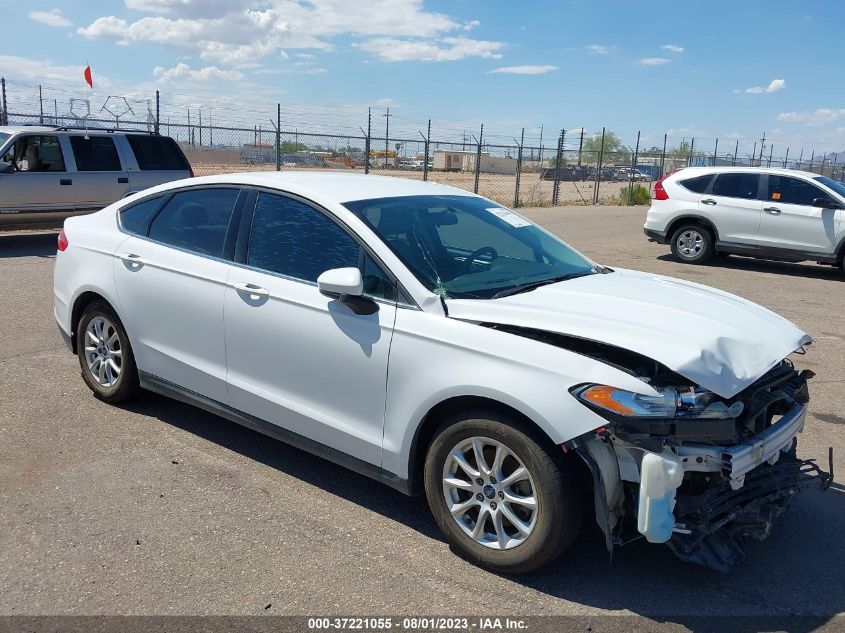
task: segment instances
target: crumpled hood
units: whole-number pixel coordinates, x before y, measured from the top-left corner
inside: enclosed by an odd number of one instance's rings
[[[633,351],[657,361],[697,384],[725,398],[731,397],[752,383],[797,348],[812,342],[812,338],[789,321],[758,305],[734,295],[701,285],[658,275],[616,268],[614,273],[591,275],[541,287],[531,291],[495,300],[446,300],[450,317],[464,320],[520,326],[559,333],[602,342]]]

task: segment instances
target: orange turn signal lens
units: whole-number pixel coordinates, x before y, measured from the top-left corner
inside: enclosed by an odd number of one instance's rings
[[[606,410],[612,411],[621,415],[634,415],[636,412],[620,403],[613,398],[613,393],[618,390],[613,387],[602,385],[597,385],[588,388],[579,395],[584,400],[592,403]]]

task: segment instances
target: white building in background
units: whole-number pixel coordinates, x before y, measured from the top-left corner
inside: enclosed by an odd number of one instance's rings
[[[477,151],[461,150],[434,150],[432,166],[435,170],[455,171],[474,172],[476,167]],[[480,171],[484,173],[503,174],[511,175],[516,173],[517,160],[509,157],[492,156],[487,152],[481,152]]]

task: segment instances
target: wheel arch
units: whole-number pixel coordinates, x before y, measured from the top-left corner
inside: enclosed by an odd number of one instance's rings
[[[437,403],[429,409],[417,425],[411,444],[408,459],[408,487],[410,494],[414,495],[422,493],[423,470],[428,449],[435,436],[436,432],[446,420],[459,414],[474,411],[480,411],[507,416],[518,422],[520,429],[546,448],[553,459],[570,460],[581,470],[585,472],[586,468],[581,459],[574,459],[574,453],[567,454],[556,445],[554,441],[542,427],[523,412],[510,405],[490,397],[474,395],[451,396]]]
[[[714,244],[719,241],[719,235],[718,230],[712,221],[702,216],[694,215],[684,215],[674,219],[669,225],[666,232],[667,240],[670,244],[673,236],[680,226],[687,224],[696,225],[709,230],[714,239]]]
[[[87,306],[96,301],[101,301],[109,306],[117,315],[117,311],[113,303],[108,300],[104,295],[97,291],[92,289],[86,289],[79,293],[74,300],[72,305],[70,325],[71,329],[70,335],[71,337],[71,348],[74,354],[78,352],[77,343],[78,343],[76,333],[79,322],[84,311]]]

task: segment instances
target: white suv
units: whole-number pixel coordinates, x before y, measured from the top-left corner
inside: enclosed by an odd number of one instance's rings
[[[807,410],[809,372],[796,370],[786,356],[813,340],[789,321],[737,296],[665,277],[601,266],[521,216],[489,200],[451,187],[411,180],[360,175],[255,173],[184,180],[150,189],[90,215],[68,219],[59,239],[54,282],[54,314],[92,392],[106,402],[120,402],[145,389],[176,398],[340,463],[407,493],[425,492],[435,518],[450,542],[471,560],[501,572],[527,572],[553,559],[572,542],[580,526],[584,499],[590,499],[609,548],[641,536],[670,546],[681,558],[725,569],[740,558],[745,540],[762,537],[808,476],[826,486],[830,478],[795,453]]]
[[[802,171],[744,167],[693,167],[671,173],[656,183],[652,194],[653,201],[644,226],[645,233],[651,240],[669,244],[675,257],[684,263],[702,263],[715,253],[733,253],[764,258],[798,261],[809,260],[842,267],[845,250],[845,185],[824,176]]]

